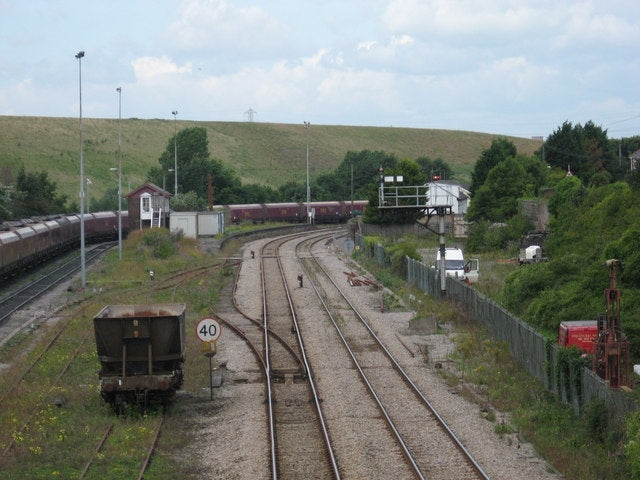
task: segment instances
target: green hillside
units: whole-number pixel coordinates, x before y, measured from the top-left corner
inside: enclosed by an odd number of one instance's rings
[[[461,131],[383,127],[368,127],[313,125],[306,131],[302,124],[275,124],[252,122],[200,122],[160,119],[143,120],[131,118],[122,120],[123,188],[125,193],[143,182],[147,171],[155,164],[176,129],[197,126],[207,128],[211,155],[233,169],[245,183],[260,183],[276,187],[289,181],[305,182],[306,178],[306,143],[308,137],[311,177],[335,169],[349,150],[383,150],[400,158],[416,158],[422,156],[441,158],[451,166],[457,180],[468,184],[473,166],[481,151],[489,146],[496,135]],[[61,192],[72,198],[77,196],[79,188],[79,120],[75,118],[0,116],[0,182],[11,183],[18,168],[23,164],[28,171],[46,170]],[[84,156],[84,174],[92,180],[88,195],[97,199],[107,187],[115,185],[116,176],[108,169],[117,165],[118,134],[118,120],[83,118]],[[530,154],[542,145],[540,141],[508,137],[521,153]],[[167,172],[167,186],[173,182],[172,172]]]

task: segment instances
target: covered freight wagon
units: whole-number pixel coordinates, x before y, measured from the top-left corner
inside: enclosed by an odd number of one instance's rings
[[[183,378],[182,368],[185,348],[185,304],[144,304],[142,305],[110,305],[103,308],[94,318],[94,325],[97,353],[101,366],[99,374],[101,396],[115,407],[130,403],[165,403],[171,399],[182,384]]]

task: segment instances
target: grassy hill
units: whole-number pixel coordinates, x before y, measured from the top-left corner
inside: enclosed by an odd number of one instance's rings
[[[483,149],[488,148],[496,135],[462,131],[382,127],[368,127],[313,125],[306,131],[302,124],[275,124],[252,122],[200,122],[165,119],[146,120],[131,118],[122,120],[123,189],[125,193],[143,183],[150,167],[155,166],[175,130],[195,126],[207,128],[210,154],[233,169],[245,183],[260,183],[276,187],[289,181],[305,182],[306,178],[306,144],[308,139],[311,177],[335,169],[349,150],[383,150],[400,158],[416,158],[422,156],[441,158],[451,166],[457,180],[467,184],[475,162]],[[29,171],[47,170],[50,179],[56,182],[60,192],[72,198],[77,197],[79,189],[79,120],[75,118],[0,116],[0,182],[10,183],[21,164]],[[84,173],[92,181],[87,196],[99,198],[105,189],[116,184],[116,175],[108,169],[117,166],[118,134],[118,120],[83,118],[84,156]],[[540,141],[508,136],[521,153],[530,154],[540,147]],[[173,173],[167,172],[166,185],[172,185]]]

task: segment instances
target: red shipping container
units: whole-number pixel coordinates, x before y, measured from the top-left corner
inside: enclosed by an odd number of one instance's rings
[[[560,346],[568,347],[575,346],[584,352],[589,353],[593,353],[594,347],[594,341],[597,337],[598,333],[597,320],[579,320],[577,321],[562,321],[559,327],[558,342]]]

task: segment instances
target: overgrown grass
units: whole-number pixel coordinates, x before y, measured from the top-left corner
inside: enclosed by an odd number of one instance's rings
[[[238,174],[244,183],[257,183],[276,187],[290,181],[303,183],[306,175],[304,165],[307,137],[310,151],[310,172],[312,177],[335,170],[348,151],[383,150],[400,158],[414,159],[420,157],[442,158],[452,167],[458,180],[468,183],[475,161],[483,150],[489,147],[496,135],[458,131],[400,128],[313,125],[307,134],[302,124],[279,124],[256,122],[198,122],[177,120],[178,129],[197,126],[207,129],[210,153]],[[3,149],[0,155],[0,166],[9,171],[22,164],[29,171],[47,171],[49,178],[57,183],[59,191],[71,199],[77,198],[78,140],[78,121],[72,118],[23,117],[0,116],[0,129],[3,133]],[[150,168],[155,166],[173,134],[175,126],[172,119],[145,119],[127,118],[121,120],[123,167],[123,186],[126,193],[143,183]],[[85,193],[95,199],[101,197],[106,188],[116,186],[116,177],[108,169],[115,166],[118,148],[118,119],[83,119],[85,175],[92,179],[91,191]],[[531,154],[540,146],[539,142],[528,139],[509,137],[520,153]],[[12,179],[3,177],[2,182],[10,183]]]
[[[115,424],[111,434],[87,475],[87,479],[109,479],[136,478],[157,425],[159,412],[128,409],[125,416],[116,416],[110,407],[103,404],[99,394],[98,377],[99,363],[96,356],[92,318],[104,305],[173,302],[188,303],[186,331],[191,331],[206,309],[207,303],[229,278],[229,272],[219,275],[214,271],[183,284],[177,283],[169,288],[156,288],[163,280],[182,270],[215,262],[216,258],[198,250],[196,242],[171,236],[167,231],[156,230],[132,234],[126,241],[121,262],[114,251],[95,268],[90,269],[87,279],[89,287],[81,303],[71,305],[60,314],[60,320],[41,326],[36,335],[22,335],[0,352],[0,361],[9,365],[0,371],[0,396],[15,386],[7,396],[0,411],[0,454],[8,448],[8,453],[0,459],[2,478],[29,479],[76,479],[110,424]],[[198,478],[189,465],[178,462],[175,455],[176,448],[184,448],[184,442],[176,443],[176,437],[166,433],[183,423],[178,412],[170,412],[152,466],[144,478],[153,480]],[[196,389],[207,384],[205,370],[194,363],[201,358],[195,336],[186,337],[187,357],[186,388]],[[65,331],[21,383],[16,381],[56,332],[65,325]],[[148,269],[155,269],[155,280],[150,280]],[[69,369],[61,376],[62,369],[68,363]],[[157,245],[170,245],[164,249],[157,250]]]

